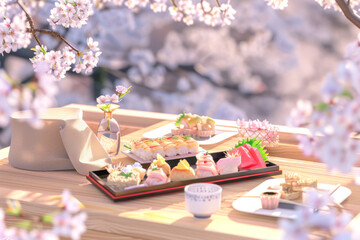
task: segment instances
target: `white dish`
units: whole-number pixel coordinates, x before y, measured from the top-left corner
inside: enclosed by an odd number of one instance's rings
[[[216,127],[215,135],[213,137],[209,138],[203,138],[195,139],[199,144],[200,145],[209,145],[218,143],[231,137],[239,133],[233,129],[235,128]],[[171,124],[168,124],[150,131],[143,134],[143,137],[148,138],[157,138],[165,136],[172,136],[171,131],[171,130],[174,126],[174,123],[169,123]]]
[[[262,209],[261,204],[260,198],[250,198],[245,196],[259,196],[262,192],[266,191],[268,187],[274,185],[278,185],[284,182],[284,179],[272,179],[265,181],[256,187],[251,190],[243,196],[233,202],[232,206],[237,210],[243,212],[254,214],[264,215],[268,216],[285,218],[292,219],[296,217],[294,209],[276,208],[278,209],[270,210]],[[352,191],[348,188],[341,186],[331,195],[333,198],[335,203],[341,204],[347,197],[351,195]],[[319,183],[318,185],[318,189],[323,190],[330,191],[334,189],[336,185],[327,184],[323,184]],[[286,199],[285,202],[289,202]],[[282,201],[280,199],[280,204]]]
[[[125,150],[127,151],[121,151],[122,153],[131,158],[141,163],[149,163],[153,161],[151,160],[145,160],[141,158],[130,152],[130,150]],[[164,156],[165,160],[169,160],[183,158],[191,157],[196,156],[197,153],[188,153],[190,154],[177,155],[170,157],[165,157]],[[200,147],[199,148],[199,152],[206,151],[206,150]]]

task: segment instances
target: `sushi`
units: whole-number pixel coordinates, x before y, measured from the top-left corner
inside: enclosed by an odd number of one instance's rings
[[[168,182],[168,178],[164,172],[163,172],[162,168],[155,167],[151,169],[150,169],[147,173],[146,185],[150,186],[154,185],[163,184]]]
[[[241,157],[229,155],[225,156],[227,157],[221,159],[217,161],[216,165],[217,169],[220,174],[225,174],[238,172],[238,167],[241,163]]]
[[[218,175],[218,171],[217,171],[215,163],[211,155],[203,152],[196,155],[197,160],[196,165],[197,165],[196,172],[196,176],[199,178],[204,177],[208,177]]]

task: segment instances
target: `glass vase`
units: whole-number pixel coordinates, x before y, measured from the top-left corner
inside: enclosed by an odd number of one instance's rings
[[[98,106],[104,113],[104,117],[100,122],[98,126],[97,132],[97,136],[100,142],[109,155],[110,156],[115,156],[119,153],[120,145],[120,128],[117,122],[113,117],[113,113],[119,106],[118,104],[108,103],[104,104],[99,104]]]

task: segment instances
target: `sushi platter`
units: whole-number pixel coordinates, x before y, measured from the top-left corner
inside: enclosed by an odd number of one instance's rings
[[[238,134],[238,132],[233,130],[235,129],[234,128],[230,128],[222,127],[221,128],[217,127],[214,134],[210,137],[203,137],[193,136],[193,137],[199,144],[200,145],[210,145],[219,143],[225,140]],[[172,123],[168,124],[150,131],[143,134],[143,137],[148,138],[150,138],[169,137],[173,135],[171,131],[174,125],[175,124]]]
[[[192,178],[185,178],[181,179],[182,175],[171,176],[172,172],[186,161],[192,170],[188,172],[195,172],[199,159],[196,157],[188,157],[183,159],[175,159],[166,161],[171,170],[169,180],[162,183],[148,185],[151,175],[147,174],[138,186],[127,187],[120,189],[114,187],[109,179],[110,172],[106,170],[92,171],[87,175],[87,179],[93,184],[102,192],[111,199],[115,201],[127,200],[136,198],[156,195],[180,191],[187,185],[193,183],[204,182],[220,184],[227,183],[236,182],[251,179],[283,174],[279,167],[279,166],[269,161],[262,168],[236,170],[236,172],[223,172],[220,174],[212,175],[202,175],[201,177],[195,176]],[[215,163],[216,165],[222,159],[226,157],[224,152],[218,152],[209,154]],[[142,169],[151,169],[155,172],[152,164],[148,163],[141,164]],[[197,170],[197,175],[200,173]]]
[[[199,152],[204,150],[199,147],[199,143],[189,136],[184,136],[179,135],[175,136],[158,138],[144,138],[137,140],[131,141],[129,145],[124,145],[128,150],[121,152],[126,155],[141,163],[146,163],[150,162],[157,157],[157,154],[159,154],[167,160],[195,156]]]
[[[151,161],[152,160],[148,160],[141,158],[141,157],[134,154],[129,150],[124,150],[126,151],[121,151],[123,154],[131,158],[140,163],[150,163]],[[181,158],[186,158],[195,156],[197,153],[197,152],[195,153],[190,153],[179,155],[172,156],[168,156],[164,157],[166,161],[167,160],[171,160]],[[199,147],[198,150],[199,152],[204,151],[206,151],[203,148]]]

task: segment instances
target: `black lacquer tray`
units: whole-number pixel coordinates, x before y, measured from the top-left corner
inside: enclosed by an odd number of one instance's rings
[[[219,184],[229,183],[242,181],[257,178],[266,177],[276,175],[281,175],[282,172],[277,165],[269,161],[268,160],[266,168],[262,168],[251,170],[242,170],[235,173],[226,174],[203,178],[198,178],[182,181],[170,182],[165,184],[135,188],[127,190],[116,191],[107,185],[107,180],[108,172],[105,170],[93,171],[86,175],[87,179],[96,186],[106,195],[114,201],[126,200],[174,192],[183,190],[184,187],[189,184],[203,182]],[[211,154],[215,162],[224,157],[224,152],[211,153]],[[180,160],[185,158],[182,158],[165,161],[170,165],[171,169],[176,166]],[[196,157],[189,157],[184,159],[186,159],[193,168],[196,163]],[[141,164],[146,170],[150,165],[150,163]]]

